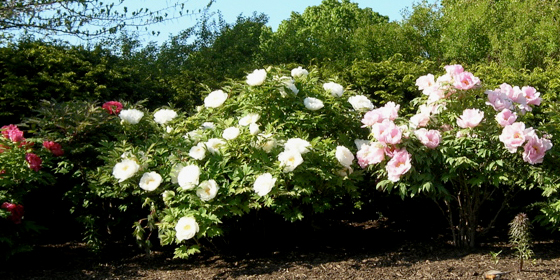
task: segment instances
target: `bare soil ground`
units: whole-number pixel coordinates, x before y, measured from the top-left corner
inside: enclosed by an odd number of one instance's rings
[[[560,243],[558,235],[546,235],[547,240],[536,241],[534,246],[535,258],[531,261],[527,261],[522,272],[517,272],[518,261],[504,238],[489,238],[477,248],[468,250],[458,249],[448,244],[446,236],[424,229],[405,227],[393,224],[386,219],[356,222],[348,221],[332,221],[318,225],[303,226],[286,225],[270,226],[266,229],[252,228],[235,232],[232,237],[211,243],[204,252],[187,260],[173,259],[172,250],[158,247],[149,257],[131,245],[112,245],[100,255],[91,254],[83,243],[73,242],[39,245],[34,252],[19,255],[0,267],[0,279],[304,279],[483,279],[483,271],[494,269],[512,272],[501,279],[560,279]],[[500,251],[496,258],[492,256]]]

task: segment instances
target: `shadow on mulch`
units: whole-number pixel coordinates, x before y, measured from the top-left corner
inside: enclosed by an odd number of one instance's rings
[[[446,232],[441,232],[442,226],[438,221],[426,221],[413,216],[408,219],[393,220],[379,216],[372,220],[367,217],[314,217],[301,222],[289,223],[274,215],[265,214],[229,222],[222,227],[228,229],[223,238],[217,238],[207,244],[202,253],[187,260],[173,259],[173,248],[155,248],[151,256],[147,257],[135,245],[113,244],[99,255],[89,252],[83,243],[74,242],[38,245],[34,251],[18,255],[0,266],[0,279],[229,279],[233,278],[282,279],[479,279],[483,269],[504,267],[514,270],[516,261],[507,242],[507,234],[499,238],[488,238],[477,248],[465,251],[451,246]],[[540,279],[541,275],[553,275],[552,279],[560,279],[560,241],[539,241],[534,244],[535,257],[541,265],[527,266],[525,274],[510,279]],[[489,254],[500,251],[500,263],[494,263]],[[558,234],[543,236],[549,240],[558,239]]]

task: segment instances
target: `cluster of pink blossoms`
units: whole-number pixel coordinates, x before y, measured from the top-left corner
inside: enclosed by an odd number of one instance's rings
[[[397,126],[394,121],[398,116],[398,111],[401,106],[389,101],[385,106],[367,112],[362,120],[363,127],[369,127],[376,141],[368,142],[367,141],[359,144],[357,155],[358,163],[362,168],[384,161],[386,156],[390,158],[386,166],[389,179],[393,181],[398,181],[401,175],[405,174],[411,167],[411,156],[405,148],[400,149],[396,146],[400,143],[403,136],[403,128]]]
[[[449,65],[445,67],[446,73],[436,79],[431,73],[417,79],[416,84],[423,94],[428,96],[426,103],[421,105],[417,113],[410,118],[408,126],[397,126],[394,122],[398,115],[399,106],[390,101],[383,107],[372,110],[366,113],[362,120],[363,126],[371,129],[374,141],[357,140],[358,151],[357,155],[358,163],[362,168],[383,162],[386,157],[390,158],[385,167],[388,174],[388,179],[394,182],[411,169],[411,155],[403,148],[398,147],[405,131],[412,131],[414,135],[424,146],[430,149],[434,149],[439,146],[442,138],[440,131],[436,130],[429,130],[425,128],[433,117],[445,109],[445,103],[439,100],[447,98],[457,92],[480,87],[480,80],[471,73],[464,70],[461,65]],[[516,122],[518,112],[522,114],[532,110],[531,105],[540,105],[541,101],[540,94],[532,87],[513,87],[507,84],[502,84],[499,89],[492,91],[487,91],[488,99],[486,103],[494,108],[498,113],[494,119],[504,128],[500,138],[510,152],[514,153],[519,146],[524,146],[523,159],[530,164],[534,164],[542,162],[545,152],[552,147],[551,141],[545,138],[539,138],[533,128],[525,129],[524,123]],[[458,127],[465,129],[471,129],[480,125],[485,116],[483,110],[471,108],[463,111],[456,121]],[[444,132],[454,129],[448,124],[441,127]]]
[[[428,105],[444,98],[448,95],[453,93],[457,90],[466,90],[474,88],[480,85],[480,80],[471,73],[464,70],[461,65],[449,65],[444,67],[447,73],[435,79],[434,75],[430,74],[420,77],[416,81],[417,88],[422,91],[424,95],[428,95]]]
[[[33,143],[28,143],[25,138],[22,131],[15,125],[11,124],[2,127],[1,132],[4,137],[14,143],[19,143],[19,147],[26,147],[28,152],[33,145]],[[42,166],[42,160],[39,156],[31,152],[25,154],[25,159],[29,166],[29,168],[35,171],[39,171]],[[64,154],[61,145],[52,141],[44,141],[43,146],[51,152],[55,156],[60,156]],[[5,145],[0,144],[0,153],[4,152],[4,151],[10,147]]]
[[[500,141],[503,142],[507,150],[512,153],[517,152],[517,148],[523,146],[523,160],[531,164],[542,163],[545,153],[552,148],[552,144],[550,140],[545,138],[539,138],[535,131],[532,127],[527,128],[523,122],[516,122],[519,113],[521,115],[528,111],[532,111],[532,105],[539,106],[542,101],[540,94],[534,87],[526,86],[521,88],[504,83],[497,89],[493,91],[486,91],[488,98],[487,104],[493,107],[495,111],[499,112],[495,117],[498,124],[503,127],[502,133],[499,137]]]

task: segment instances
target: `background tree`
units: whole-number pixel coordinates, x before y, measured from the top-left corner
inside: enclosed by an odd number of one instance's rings
[[[131,12],[124,4],[125,0],[106,1],[92,0],[8,0],[0,2],[0,28],[4,35],[8,32],[38,33],[43,35],[68,34],[84,38],[108,34],[113,34],[127,26],[132,27],[144,27],[150,24],[202,11],[185,9],[188,1],[179,1],[162,9],[154,11],[144,8]],[[212,4],[213,0],[209,0],[206,8]]]

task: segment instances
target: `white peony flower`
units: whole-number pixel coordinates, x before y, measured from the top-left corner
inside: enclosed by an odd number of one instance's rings
[[[335,155],[340,164],[349,169],[352,164],[355,157],[354,156],[352,152],[347,148],[343,146],[337,146]]]
[[[235,127],[228,127],[230,128],[226,128],[223,132],[222,137],[227,140],[232,140],[238,137],[240,133],[240,132],[239,128]]]
[[[132,124],[136,124],[139,123],[139,122],[144,115],[144,113],[143,112],[136,109],[129,109],[125,110],[122,110],[119,115],[122,121]]]
[[[178,241],[187,240],[193,238],[199,230],[199,228],[198,224],[194,218],[192,217],[182,217],[178,222],[175,227],[176,234],[176,238]]]
[[[339,97],[343,95],[344,89],[340,84],[332,82],[328,82],[330,83],[324,83],[323,86],[324,90],[325,90],[330,93],[333,97]]]
[[[308,97],[304,99],[304,104],[306,108],[313,111],[318,110],[324,107],[324,105],[322,101],[316,98],[310,97]]]
[[[173,130],[173,128],[169,126],[166,127],[166,132],[169,133],[171,133]]]
[[[260,119],[260,115],[255,113],[251,113],[249,114],[248,114],[239,120],[239,125],[243,126],[247,126],[251,124],[255,123]]]
[[[287,172],[291,172],[298,166],[302,163],[303,163],[303,159],[301,155],[298,151],[294,150],[285,150],[285,151],[281,153],[278,155],[278,159],[280,162],[280,167],[284,167],[283,171],[286,173]]]
[[[215,129],[215,124],[212,122],[204,122],[201,126],[202,129],[207,130],[211,129]]]
[[[162,182],[162,178],[161,175],[156,172],[148,172],[144,173],[140,180],[139,187],[147,191],[152,191],[156,189],[160,184]]]
[[[210,138],[205,144],[205,145],[207,149],[210,153],[214,154],[218,153],[220,148],[227,143],[223,140],[218,138]]]
[[[204,99],[204,106],[208,108],[215,108],[219,107],[225,102],[228,97],[227,93],[226,93],[221,90],[217,90],[212,92]]]
[[[366,96],[362,95],[355,95],[357,96],[352,96],[348,98],[348,102],[352,105],[353,109],[357,111],[367,111],[371,110],[375,107],[372,103]]]
[[[135,175],[136,172],[140,169],[140,165],[134,160],[130,159],[125,159],[115,165],[113,169],[113,173],[112,173],[115,178],[119,180],[119,183],[124,181],[130,178]]]
[[[303,139],[299,138],[290,138],[284,145],[284,149],[287,150],[294,150],[301,154],[305,154],[309,151],[308,147],[312,146],[309,142]]]
[[[246,81],[248,85],[253,86],[258,86],[263,84],[266,79],[267,73],[265,69],[256,69],[258,70],[254,70],[251,74],[248,74],[247,79]]]
[[[162,109],[154,113],[154,120],[155,122],[160,124],[164,124],[170,121],[176,117],[177,117],[177,113],[173,110],[169,109]]]
[[[274,186],[277,179],[272,177],[273,176],[269,173],[266,173],[259,175],[255,181],[253,186],[253,190],[260,196],[263,196],[268,194]]]
[[[291,73],[292,77],[296,78],[299,77],[304,77],[308,75],[310,73],[305,69],[304,69],[300,66],[297,68],[295,68],[291,70]]]
[[[185,166],[179,163],[172,168],[170,172],[171,182],[174,184],[178,184],[178,177],[179,173],[182,169]]]
[[[251,123],[249,126],[249,130],[251,135],[257,135],[260,131],[259,125],[255,123]]]
[[[200,183],[199,187],[196,192],[199,198],[204,201],[208,201],[214,198],[216,195],[219,189],[215,180],[208,180]]]
[[[199,184],[200,169],[198,166],[194,165],[189,165],[182,168],[179,173],[177,179],[179,186],[184,190],[188,190],[193,189],[193,188]]]
[[[289,89],[295,94],[293,95],[297,95],[299,92],[299,90],[293,82],[292,83],[288,83],[287,82],[286,87]]]
[[[206,150],[204,143],[199,143],[195,146],[191,147],[191,148],[189,151],[189,156],[193,158],[198,160],[202,160],[205,158]]]

